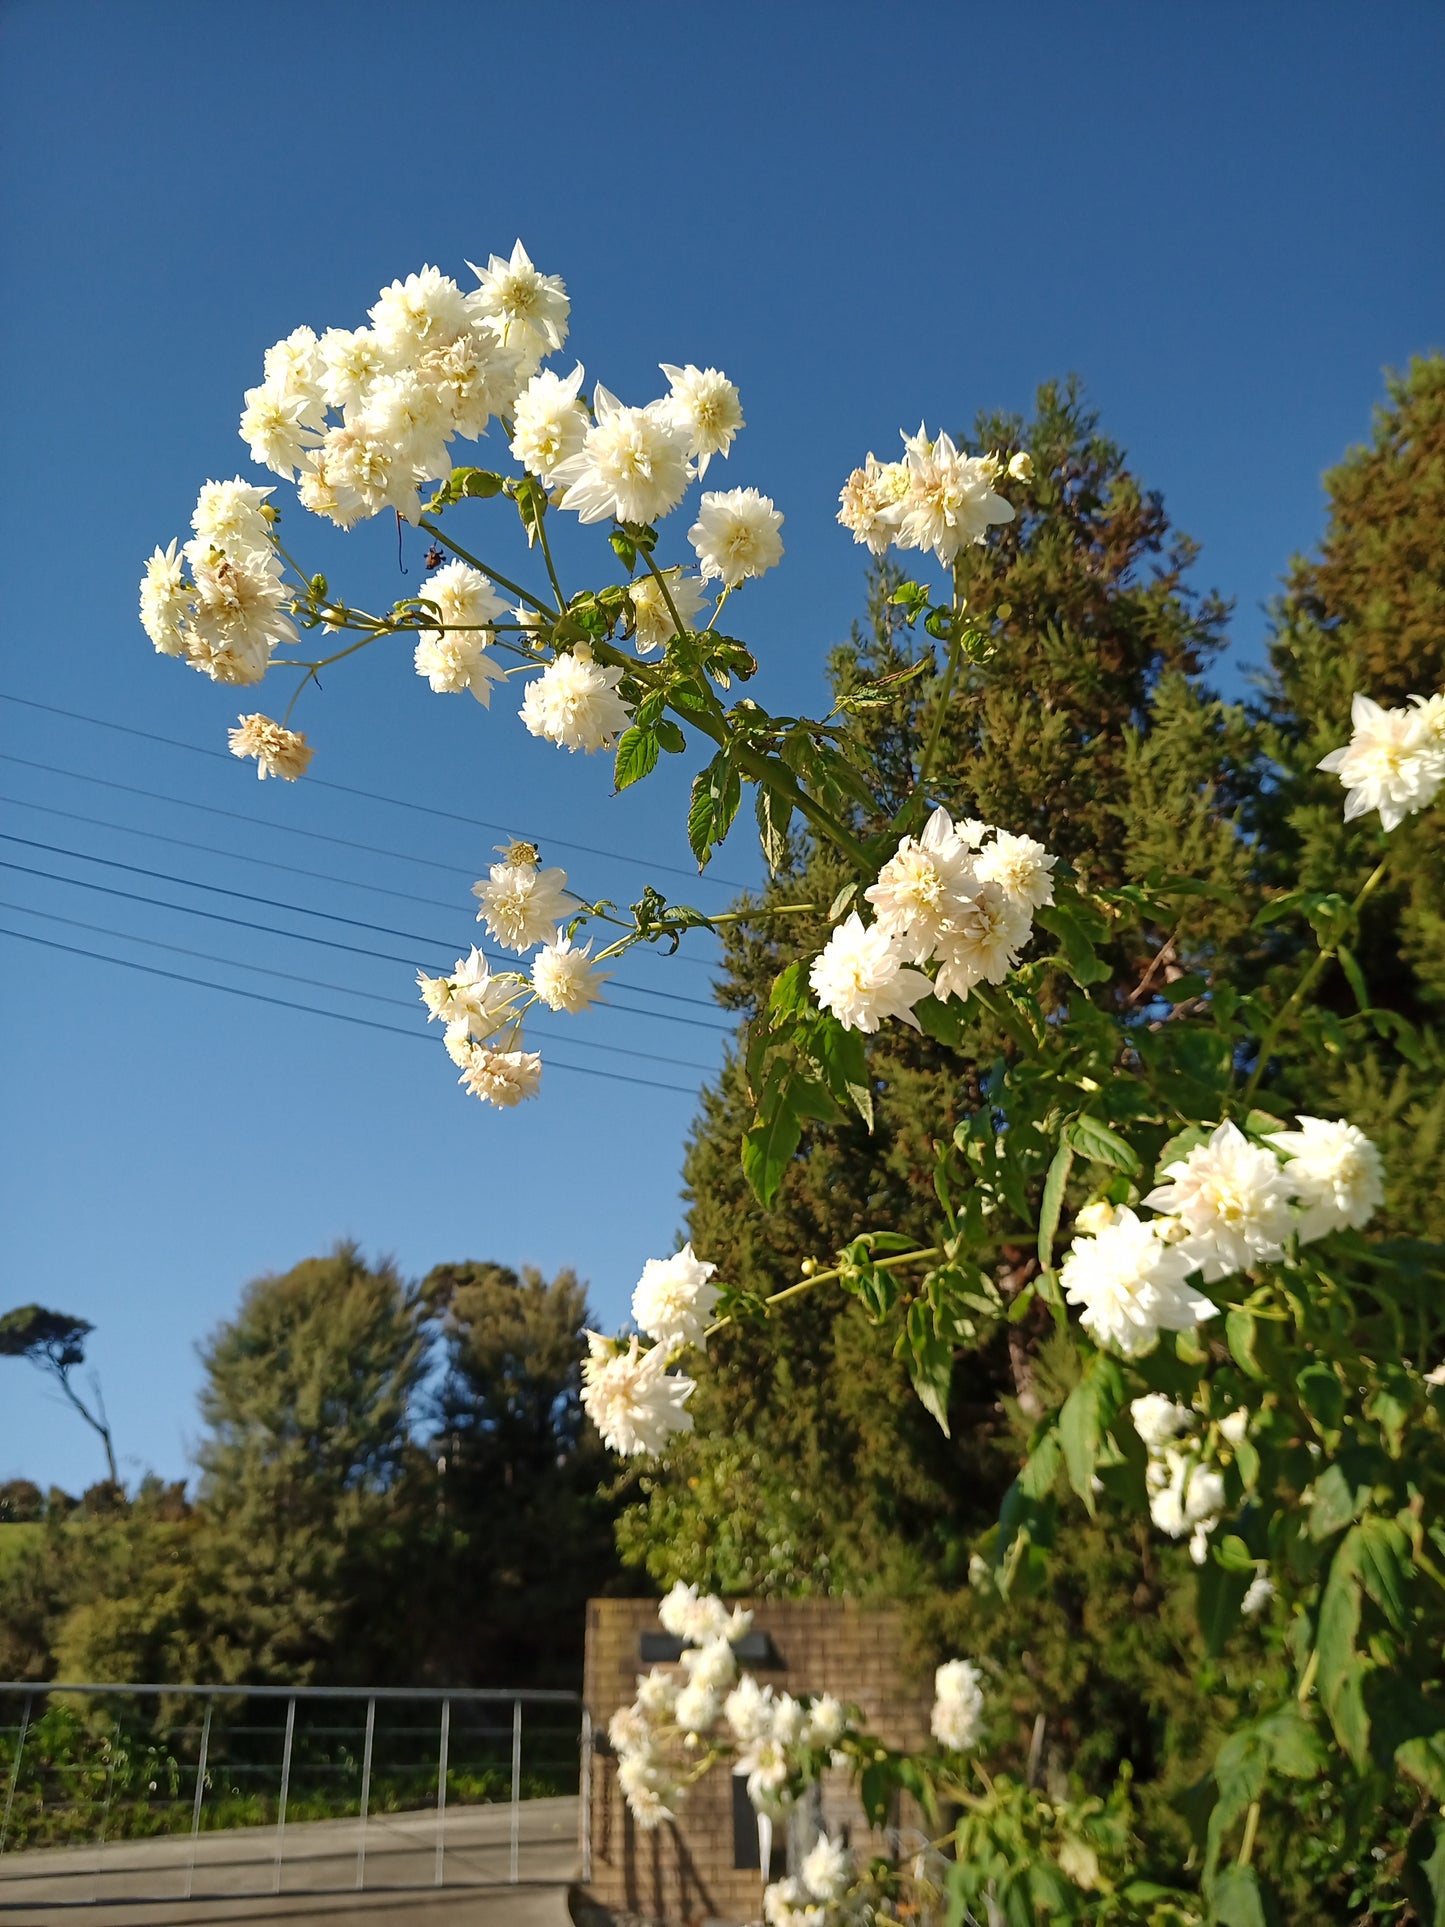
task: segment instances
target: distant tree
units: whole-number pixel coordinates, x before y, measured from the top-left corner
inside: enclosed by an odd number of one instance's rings
[[[570,1270],[547,1282],[538,1272],[475,1262],[439,1266],[422,1282],[421,1297],[440,1334],[445,1370],[432,1406],[439,1556],[446,1581],[435,1597],[433,1661],[457,1678],[573,1682],[580,1668],[586,1598],[616,1582],[618,1565],[611,1541],[612,1505],[598,1490],[616,1468],[581,1413],[580,1376],[588,1314],[585,1290]]]
[[[368,1267],[354,1244],[341,1244],[329,1257],[307,1260],[282,1276],[261,1278],[246,1288],[237,1316],[220,1327],[201,1349],[206,1378],[199,1403],[208,1430],[199,1449],[201,1522],[191,1550],[202,1575],[204,1664],[219,1678],[362,1680],[393,1670],[417,1579],[411,1553],[408,1472],[416,1466],[408,1422],[426,1362],[417,1299],[388,1261]]]
[[[0,1316],[0,1356],[23,1357],[57,1382],[65,1398],[102,1440],[111,1484],[119,1483],[111,1436],[98,1377],[92,1372],[90,1382],[94,1410],[78,1395],[69,1374],[84,1363],[84,1341],[95,1328],[87,1321],[31,1303]]]
[[[45,1500],[40,1488],[28,1480],[21,1478],[0,1483],[0,1523],[30,1523],[39,1521],[44,1518]]]

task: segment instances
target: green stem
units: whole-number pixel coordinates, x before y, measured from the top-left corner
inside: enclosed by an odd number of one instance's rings
[[[777,1305],[842,1276],[851,1266],[841,1266],[816,1272],[769,1296],[762,1301],[765,1308]],[[940,1247],[928,1247],[871,1261],[876,1270],[888,1270],[915,1263],[931,1261],[943,1255]],[[734,1321],[729,1314],[710,1327],[703,1337],[708,1338]]]
[[[1262,1038],[1255,1066],[1242,1092],[1241,1103],[1247,1106],[1263,1076],[1276,1043],[1290,1017],[1326,966],[1335,957],[1337,945],[1323,946],[1305,971],[1293,991],[1267,1027]],[[1388,853],[1375,867],[1350,906],[1352,921],[1383,879],[1389,860]]]
[[[914,791],[915,798],[926,803],[926,783],[936,757],[962,653],[964,632],[958,627],[963,605],[959,592],[959,573],[954,566],[953,629],[946,666],[934,716],[919,768]]]
[[[450,538],[440,528],[422,517],[417,525],[425,530],[460,559],[487,576],[490,581],[518,597],[520,601],[537,610],[550,621],[554,613],[544,602],[475,557]]]
[[[567,604],[554,564],[547,535],[545,529],[545,508],[534,516],[534,523],[541,547],[545,564],[557,601],[559,613],[565,613]],[[537,499],[534,495],[534,505]]]
[[[1260,1815],[1260,1803],[1256,1800],[1250,1804],[1246,1817],[1243,1836],[1236,1864],[1242,1867],[1248,1867],[1251,1862]]]
[[[679,638],[688,633],[686,626],[681,620],[669,586],[666,581],[665,576],[658,568],[651,554],[640,547],[636,552],[641,555],[660,590],[669,613],[674,623],[676,633]]]
[[[713,630],[725,604],[734,591],[733,584],[725,587],[715,606],[713,614],[706,626],[705,634]]]
[[[873,875],[875,866],[864,847],[829,810],[809,795],[780,760],[767,757],[730,734],[720,707],[714,717],[668,703],[679,719],[700,729],[729,753],[737,768],[790,802],[811,824],[837,846],[862,873]]]

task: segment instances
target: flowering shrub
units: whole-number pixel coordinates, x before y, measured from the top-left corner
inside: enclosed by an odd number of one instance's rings
[[[1358,1800],[1402,1777],[1419,1789],[1412,1890],[1445,1910],[1445,1711],[1437,1676],[1445,1630],[1444,1265],[1432,1246],[1364,1236],[1384,1196],[1380,1154],[1349,1120],[1293,1115],[1275,1091],[1276,1050],[1287,1035],[1335,1055],[1369,1031],[1419,1055],[1409,1024],[1374,1004],[1352,947],[1360,913],[1390,865],[1389,845],[1356,898],[1298,889],[1263,905],[1261,921],[1299,920],[1305,954],[1288,994],[1246,993],[1199,968],[1115,993],[1101,947],[1123,936],[1163,961],[1180,904],[1212,887],[1185,875],[1090,891],[1039,842],[1003,826],[953,819],[931,783],[942,720],[963,669],[984,674],[1006,609],[968,606],[961,565],[1035,480],[1027,450],[971,454],[920,427],[892,463],[871,456],[844,482],[838,521],[869,549],[932,556],[943,582],[904,581],[893,602],[937,647],[937,705],[908,799],[890,820],[846,714],[889,701],[917,668],[851,689],[824,720],[774,714],[734,692],[759,663],[719,622],[731,600],[782,560],[782,514],[754,486],[701,492],[681,551],[662,557],[660,527],[744,429],[738,390],[718,369],[661,364],[668,391],[641,406],[542,365],[568,338],[567,290],[517,247],[476,273],[472,292],[430,266],[383,291],[364,329],[298,330],[270,350],[241,420],[254,459],[296,485],[301,506],[345,528],[388,509],[429,533],[436,566],[424,593],[376,614],[351,606],[283,546],[272,490],[237,479],[202,488],[188,543],[155,550],[141,586],[141,619],[155,647],[221,682],[250,686],[291,668],[299,681],[281,719],[244,714],[230,744],[266,775],[297,781],[312,757],[291,710],[321,669],[362,648],[405,637],[429,689],[493,704],[509,677],[526,678],[518,715],[531,734],[573,752],[610,751],[618,791],[703,743],[686,829],[700,868],[731,829],[749,787],[765,860],[783,868],[795,816],[838,855],[849,877],[830,906],[780,905],[749,917],[827,910],[834,929],[817,956],[782,969],[745,1049],[754,1112],[740,1148],[749,1183],[767,1205],[811,1120],[873,1115],[867,1037],[895,1020],[953,1047],[971,999],[1007,1040],[973,1107],[936,1149],[937,1233],[928,1245],[873,1226],[774,1298],[833,1287],[856,1295],[876,1319],[897,1314],[917,1395],[945,1428],[953,1361],[1041,1305],[1074,1358],[1072,1390],[1038,1425],[997,1523],[974,1553],[973,1585],[996,1601],[1048,1584],[1050,1547],[1070,1504],[1148,1518],[1196,1562],[1200,1627],[1216,1648],[1246,1616],[1286,1627],[1295,1690],[1225,1742],[1205,1805],[1197,1897],[1131,1878],[1127,1784],[1107,1803],[1059,1803],[983,1768],[987,1683],[966,1660],[941,1667],[932,1729],[942,1755],[895,1759],[824,1701],[808,1708],[737,1676],[730,1643],[741,1623],[716,1602],[674,1591],[663,1623],[690,1641],[682,1682],[654,1673],[613,1728],[626,1793],[642,1824],[669,1819],[687,1783],[714,1758],[735,1758],[764,1819],[778,1818],[835,1755],[858,1774],[870,1813],[906,1790],[929,1816],[962,1813],[914,1867],[858,1869],[826,1833],[764,1901],[771,1922],[896,1914],[945,1889],[953,1910],[1108,1921],[1264,1918],[1253,1854],[1268,1785],[1332,1775]],[[579,1015],[601,995],[610,959],[728,921],[648,891],[627,910],[578,895],[532,845],[509,844],[476,887],[479,922],[529,967],[495,972],[478,949],[419,989],[466,1090],[503,1109],[536,1093],[544,1067],[522,1033],[532,1006]],[[633,1301],[634,1333],[592,1337],[582,1398],[605,1441],[624,1455],[657,1453],[692,1424],[684,1359],[722,1321],[769,1315],[688,1248],[648,1265]],[[1344,785],[1346,819],[1377,812],[1383,834],[1433,803],[1445,781],[1445,693],[1389,709],[1358,693],[1351,737],[1320,763]],[[511,506],[540,565],[532,588],[509,580],[457,539],[460,517]],[[605,568],[591,587],[563,588],[547,530],[556,513],[606,528]],[[498,424],[516,470],[453,466],[452,447]],[[1336,966],[1357,1006],[1345,1019],[1315,994]],[[302,636],[355,638],[320,658],[299,653]]]

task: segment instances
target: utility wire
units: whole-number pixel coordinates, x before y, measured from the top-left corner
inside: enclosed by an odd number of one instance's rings
[[[7,803],[94,827],[100,827],[161,842],[208,855],[277,870],[311,880],[366,891],[376,891],[458,914],[462,906],[423,898],[299,866],[290,865],[267,858],[222,849],[156,831],[107,822],[99,826],[93,817],[77,812],[0,794],[0,803]],[[712,1001],[616,979],[620,986],[637,990],[639,994],[692,1003],[704,1008],[713,1008]],[[73,852],[62,852],[98,863],[110,863],[112,859]],[[374,926],[365,926],[386,934],[405,936],[409,934]],[[192,879],[165,877],[168,882],[189,883]],[[308,908],[305,914],[324,916],[330,914]],[[215,889],[220,887],[197,882],[194,887]],[[502,961],[496,954],[486,953],[492,963]]]
[[[20,914],[156,950],[329,992],[385,1005],[395,1011],[406,1007],[394,996],[322,982],[309,975],[292,973],[150,938],[50,912],[0,899],[0,907]],[[579,1036],[568,1036],[568,1045],[688,1069],[712,1072],[717,1066],[598,1042]],[[532,1034],[549,1039],[558,1037],[561,1033],[527,1019]]]
[[[255,932],[272,935],[414,969],[416,956],[405,957],[305,933],[183,904],[176,904],[86,879],[80,879],[0,858],[0,869],[10,870],[155,908],[161,908]],[[607,1008],[648,1017],[652,1021],[665,1021],[712,1031],[733,1029],[725,1022],[713,1023],[664,1011],[647,1011],[603,997]]]
[[[58,706],[0,691],[0,699],[66,718],[223,761],[231,760],[228,752],[224,752]],[[463,824],[471,829],[484,828],[510,837],[516,833],[507,825],[308,775],[308,785]],[[590,846],[558,837],[537,839],[555,847],[683,877],[694,883],[699,880],[697,872],[662,862]],[[745,889],[750,886],[716,875],[707,880],[730,889]]]
[[[455,948],[454,943],[316,908],[273,899],[190,878],[179,877],[115,859],[102,857],[0,831],[0,840],[53,855],[59,855],[167,883],[299,915],[308,916],[421,945],[424,949],[442,951]],[[635,990],[643,996],[690,1004],[702,1008],[715,1008],[711,1001],[651,987],[628,984],[624,987]],[[489,962],[503,961],[494,953],[490,953]],[[167,905],[176,910],[185,906]]]
[[[90,963],[106,963],[172,981],[407,1038],[424,1043],[431,1041],[419,1032],[340,1012],[316,1007],[196,977],[62,943],[0,926],[0,935],[83,958]],[[567,1063],[550,1057],[546,1060],[550,1068],[690,1096],[696,1093],[690,1088]]]
[[[277,823],[249,814],[136,786],[0,751],[0,761],[175,807],[197,811],[272,832],[311,839],[372,856],[436,870],[450,876],[471,875],[474,866],[445,863],[408,852],[400,852],[287,823]],[[400,897],[433,907],[454,908],[449,904],[370,884],[355,883],[350,879],[339,878],[335,881]],[[668,961],[711,970],[717,968],[715,961],[681,952]],[[21,806],[35,808],[46,806],[26,802]],[[114,824],[107,826],[126,830],[129,826]],[[130,833],[153,835],[158,833],[134,831]],[[239,860],[263,861],[245,856]],[[233,856],[236,852],[211,852]],[[649,948],[648,955],[657,956],[657,952]]]

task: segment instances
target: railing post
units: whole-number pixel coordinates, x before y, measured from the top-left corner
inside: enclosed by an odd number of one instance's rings
[[[440,1888],[444,1883],[445,1819],[449,1745],[450,1699],[444,1699],[442,1703],[439,1746],[436,1835],[434,1885]]]
[[[0,1854],[5,1851],[12,1814],[13,1805],[20,1775],[23,1754],[33,1707],[33,1695],[27,1694],[24,1701],[21,1725],[6,1798],[3,1820],[0,1824]]]
[[[276,1851],[273,1878],[273,1893],[280,1894],[281,1888],[285,1826],[293,1743],[296,1701],[294,1695],[289,1697],[285,1733],[278,1818]]]
[[[581,1730],[579,1792],[581,1811],[581,1841],[582,1879],[585,1885],[592,1880],[592,1792],[593,1770],[593,1734],[590,1707],[584,1703],[581,1713]]]
[[[213,1702],[208,1698],[205,1707],[197,1769],[196,1785],[193,1801],[191,1835],[184,1898],[188,1900],[192,1897],[196,1852],[207,1775],[209,1742],[213,1708]]]
[[[520,1833],[520,1790],[521,1768],[522,1706],[520,1699],[513,1700],[512,1771],[510,1829],[510,1862],[509,1877],[512,1884],[519,1882]]]
[[[364,1889],[366,1836],[373,1751],[376,1698],[370,1697],[367,1704],[360,1806],[360,1823],[355,1886],[359,1890]]]

